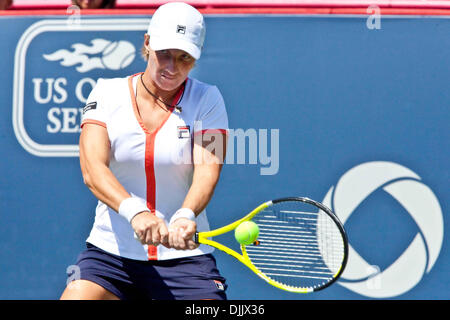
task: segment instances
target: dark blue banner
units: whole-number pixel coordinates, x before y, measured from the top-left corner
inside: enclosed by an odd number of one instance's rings
[[[264,201],[287,196],[306,196],[329,205],[344,223],[350,242],[350,254],[347,267],[339,281],[325,290],[309,295],[288,293],[270,286],[233,258],[216,250],[218,264],[229,285],[228,296],[233,299],[450,299],[448,275],[450,262],[448,229],[449,170],[450,67],[450,20],[446,17],[408,16],[384,16],[375,22],[362,16],[242,15],[212,15],[206,17],[207,31],[205,50],[190,76],[205,82],[217,85],[224,96],[230,123],[230,144],[222,176],[208,210],[211,227],[219,227],[240,218]],[[150,16],[114,16],[70,18],[58,16],[0,17],[1,55],[4,68],[0,74],[1,89],[0,145],[4,155],[0,163],[0,299],[58,299],[69,276],[76,276],[73,266],[93,223],[96,200],[84,184],[79,167],[78,150],[81,111],[88,95],[98,78],[122,77],[143,71],[147,67],[140,53]],[[231,235],[221,237],[226,246],[237,247]]]

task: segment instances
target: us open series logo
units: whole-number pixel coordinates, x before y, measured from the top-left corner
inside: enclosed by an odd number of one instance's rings
[[[79,19],[76,25],[68,24],[67,19],[49,19],[40,21],[30,26],[19,39],[15,54],[12,121],[15,135],[18,141],[24,149],[35,156],[48,157],[76,157],[79,153],[78,141],[81,116],[88,96],[99,77],[106,78],[121,77],[138,72],[143,68],[144,59],[136,59],[141,43],[133,43],[129,41],[141,41],[150,19]]]

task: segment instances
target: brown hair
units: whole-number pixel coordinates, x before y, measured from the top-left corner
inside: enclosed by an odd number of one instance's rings
[[[146,61],[148,61],[149,57],[149,52],[145,45],[146,44],[143,44],[141,50],[141,54],[142,58]]]

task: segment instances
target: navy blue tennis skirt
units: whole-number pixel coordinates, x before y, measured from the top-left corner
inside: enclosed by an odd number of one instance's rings
[[[215,259],[211,254],[160,261],[142,261],[129,259],[111,254],[87,242],[87,248],[79,255],[77,263],[80,269],[80,279],[91,281],[100,285],[121,299],[125,300],[140,299],[167,300],[196,300],[205,299],[226,300],[226,292],[227,287],[226,280],[220,274],[217,268]]]

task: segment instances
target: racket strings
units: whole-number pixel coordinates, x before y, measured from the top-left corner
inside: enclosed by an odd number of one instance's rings
[[[344,254],[344,247],[342,237],[339,230],[332,219],[324,212],[311,205],[306,211],[302,202],[302,210],[299,210],[299,203],[291,201],[276,204],[262,211],[252,219],[259,227],[260,231],[258,239],[259,245],[246,247],[246,252],[253,265],[268,277],[286,286],[301,288],[314,288],[319,287],[331,281],[341,266]]]

